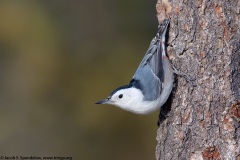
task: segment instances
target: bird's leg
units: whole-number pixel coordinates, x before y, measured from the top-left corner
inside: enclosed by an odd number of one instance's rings
[[[197,87],[195,86],[197,85],[192,82],[196,80],[196,78],[192,78],[188,75],[184,73],[181,72],[174,67],[174,65],[172,65],[173,71],[174,73],[185,78],[188,82],[190,82],[193,87]]]

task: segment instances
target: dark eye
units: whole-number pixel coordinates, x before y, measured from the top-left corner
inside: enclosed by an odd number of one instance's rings
[[[122,98],[124,96],[121,94],[117,97]]]

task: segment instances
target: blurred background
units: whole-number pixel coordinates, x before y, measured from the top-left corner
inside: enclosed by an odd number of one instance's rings
[[[0,154],[15,156],[70,156],[74,159],[85,160],[136,160],[146,160],[155,159],[156,133],[157,128],[158,112],[143,116],[132,114],[112,106],[93,104],[97,101],[107,97],[112,90],[122,85],[129,83],[157,30],[157,21],[155,7],[157,1],[141,0],[100,0],[96,1],[90,0],[0,0]]]

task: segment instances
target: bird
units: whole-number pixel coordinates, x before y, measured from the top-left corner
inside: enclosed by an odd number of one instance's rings
[[[107,104],[116,106],[124,110],[137,114],[148,114],[162,108],[161,107],[167,100],[172,91],[174,79],[174,72],[171,64],[166,54],[166,47],[165,42],[166,38],[166,34],[169,23],[169,19],[165,19],[158,27],[158,31],[156,35],[152,40],[148,49],[140,64],[132,78],[129,84],[119,87],[111,92],[108,98],[96,102],[96,104]]]

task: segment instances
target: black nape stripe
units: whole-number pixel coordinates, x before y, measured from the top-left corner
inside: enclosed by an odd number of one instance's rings
[[[133,79],[130,81],[130,84],[131,86],[136,88],[142,91],[143,93],[143,89],[142,85],[139,80]]]
[[[142,92],[142,88],[143,88],[139,80],[132,79],[128,85],[125,85],[120,87],[116,89],[111,92],[109,97],[113,97],[111,96],[113,95],[118,91],[122,89],[125,89],[133,87],[141,90]]]
[[[112,95],[116,93],[118,91],[122,89],[125,89],[133,87],[129,84],[130,85],[125,85],[118,88],[114,90],[110,93],[110,97],[112,97]]]

